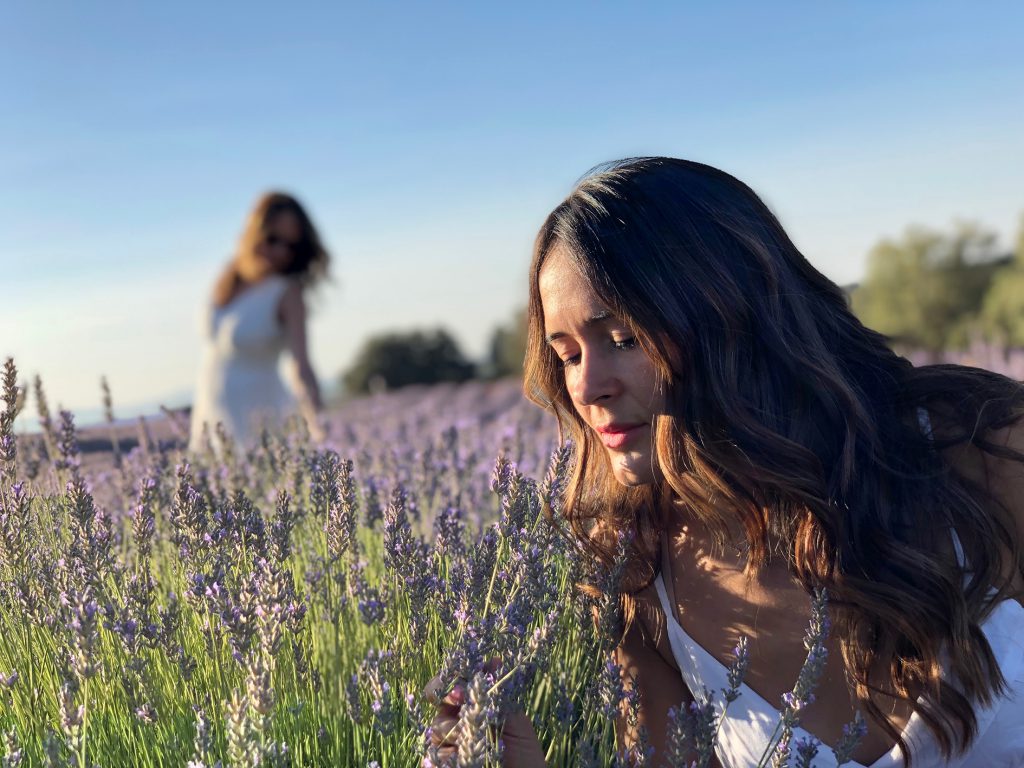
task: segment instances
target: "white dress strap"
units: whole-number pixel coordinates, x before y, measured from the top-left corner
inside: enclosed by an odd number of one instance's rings
[[[697,702],[706,703],[710,697],[720,718],[725,707],[723,692],[728,686],[728,669],[685,631],[676,618],[674,607],[676,601],[671,597],[672,579],[667,541],[662,537],[662,566],[655,580],[655,586],[666,620],[666,631],[671,649],[684,681]],[[722,721],[716,746],[716,755],[724,768],[754,768],[775,735],[782,712],[744,683],[740,687],[740,697],[728,706],[727,715]],[[836,764],[832,751],[823,745],[814,762],[815,768],[835,768]],[[902,764],[897,751],[881,757],[871,768],[896,768]],[[792,738],[815,738],[807,731],[797,727]],[[847,762],[848,768],[866,768],[855,762]]]

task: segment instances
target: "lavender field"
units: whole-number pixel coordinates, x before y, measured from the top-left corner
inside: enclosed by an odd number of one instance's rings
[[[522,709],[531,717],[553,767],[651,764],[643,740],[626,756],[616,754],[612,722],[617,712],[637,713],[610,653],[618,618],[614,571],[605,574],[577,550],[556,514],[570,459],[548,415],[524,400],[515,381],[414,388],[349,402],[326,417],[326,440],[314,445],[302,425],[264,437],[256,449],[188,454],[180,416],[134,428],[76,430],[70,413],[51,414],[40,381],[27,394],[8,360],[0,416],[0,757],[3,766],[188,766],[419,766],[434,711],[421,690],[438,673],[445,688],[459,678],[467,685],[457,766],[498,766],[501,747],[495,727],[507,713]],[[725,706],[738,696],[745,660],[741,638],[731,687],[669,714],[669,750],[654,765],[686,765],[706,765]],[[827,620],[812,621],[805,643],[809,654],[762,764],[811,766],[820,744],[788,741],[823,662]],[[864,724],[857,720],[833,752],[836,764],[846,763]],[[1001,353],[990,366],[1013,376],[1022,359]],[[588,597],[577,586],[594,583],[603,598]],[[38,415],[41,432],[25,426],[30,408]]]
[[[622,698],[621,682],[590,615],[613,616],[612,606],[584,597],[574,585],[591,568],[540,514],[544,500],[556,504],[569,453],[556,450],[554,427],[540,410],[524,402],[514,381],[414,390],[353,402],[330,416],[326,443],[314,446],[300,428],[269,436],[253,451],[186,456],[173,422],[133,447],[83,456],[70,414],[50,414],[40,385],[20,413],[13,363],[6,368],[0,463],[0,728],[4,766],[416,766],[424,754],[424,732],[434,712],[420,693],[433,674],[470,681],[459,765],[496,765],[499,745],[490,726],[513,707],[529,712],[554,765],[605,764],[615,749],[610,718]],[[42,435],[19,426],[30,408],[41,413]]]

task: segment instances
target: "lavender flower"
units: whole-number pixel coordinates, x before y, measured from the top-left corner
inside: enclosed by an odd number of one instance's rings
[[[541,498],[544,504],[551,512],[552,516],[557,516],[560,508],[561,500],[568,477],[574,447],[571,442],[566,442],[553,453],[550,462],[548,471],[541,486]]]
[[[183,559],[202,557],[208,547],[208,515],[206,502],[193,484],[190,468],[187,463],[182,463],[177,470],[178,486],[171,511],[172,534],[171,539],[180,549]],[[204,559],[198,559],[197,565],[202,563]]]
[[[577,746],[574,764],[575,768],[605,768],[605,764],[603,756],[599,753],[599,746],[595,737],[585,735],[581,742]]]
[[[85,704],[77,704],[78,685],[74,680],[65,678],[60,690],[58,705],[61,725],[67,747],[73,754],[80,754],[84,745],[84,730]]]
[[[20,768],[24,755],[24,750],[20,748],[15,729],[11,728],[3,733],[3,751],[2,768]]]
[[[311,512],[317,520],[326,520],[331,507],[340,508],[339,482],[341,473],[341,463],[339,455],[333,451],[326,451],[315,453],[310,462],[310,486],[309,495]]]
[[[575,703],[572,698],[566,691],[566,682],[563,677],[555,684],[553,692],[554,700],[551,711],[556,725],[559,729],[567,729],[575,719],[577,712]]]
[[[12,483],[9,493],[0,495],[0,564],[15,574],[25,574],[29,568],[30,553],[26,537],[30,529],[30,520],[29,499],[23,483]]]
[[[228,759],[230,765],[283,766],[287,764],[289,757],[288,745],[270,740],[269,735],[272,717],[276,703],[276,697],[270,681],[271,671],[267,664],[267,659],[258,654],[246,668],[245,687],[234,689],[226,707]]]
[[[746,672],[749,666],[749,647],[748,640],[745,636],[740,638],[737,645],[732,652],[733,658],[729,665],[727,678],[728,682],[728,688],[723,690],[723,694],[726,704],[733,702],[740,696],[740,692]]]
[[[825,667],[828,655],[825,645],[831,628],[827,610],[828,604],[826,591],[819,588],[812,599],[811,616],[804,640],[807,656],[792,690],[782,695],[783,710],[773,743],[762,758],[761,765],[770,760],[773,768],[786,768],[793,753],[791,742],[794,730],[799,723],[802,711],[814,701],[813,691]]]
[[[784,731],[782,736],[776,744],[771,756],[771,768],[786,768],[789,764],[792,753],[791,734]]]
[[[56,462],[58,455],[57,444],[58,440],[57,435],[50,412],[40,376],[36,375],[33,384],[38,418],[42,433],[47,459],[52,462]]]
[[[289,493],[282,489],[277,495],[275,516],[271,527],[270,540],[270,554],[276,562],[283,565],[289,558],[292,552],[291,535],[298,521],[298,517],[294,510]]]
[[[410,567],[415,567],[414,559],[420,556],[421,552],[413,536],[406,508],[406,494],[404,488],[399,484],[394,489],[391,502],[384,511],[384,565],[397,573],[401,573]]]
[[[856,711],[853,722],[843,725],[842,737],[833,749],[833,754],[836,761],[837,767],[851,761],[853,751],[867,734],[867,725],[860,711]]]
[[[613,719],[618,716],[620,705],[626,695],[626,690],[622,679],[623,671],[620,665],[615,662],[614,657],[609,656],[602,668],[597,683],[597,697],[602,715],[606,718]]]
[[[226,729],[228,760],[230,765],[251,765],[258,764],[259,752],[258,738],[255,727],[248,716],[248,703],[242,689],[235,688],[226,706]]]
[[[14,434],[14,421],[17,413],[20,396],[17,384],[17,372],[12,358],[7,358],[4,366],[3,383],[3,399],[5,406],[0,413],[0,482],[5,488],[15,482],[16,476],[16,464],[17,446]]]
[[[87,588],[71,599],[68,612],[68,626],[70,630],[69,647],[70,668],[74,673],[78,681],[83,682],[95,676],[102,669],[102,662],[98,653],[99,637],[99,606]]]
[[[58,458],[54,465],[62,477],[66,476],[72,479],[79,479],[80,463],[80,456],[73,414],[66,410],[60,410],[60,427],[57,439]]]
[[[118,437],[116,431],[113,426],[115,421],[113,411],[112,398],[110,388],[106,376],[102,376],[100,382],[105,419],[110,427],[110,432],[112,451],[112,457],[115,468],[120,469],[122,462],[121,452]]]
[[[43,740],[44,762],[44,768],[65,768],[68,764],[64,756],[64,744],[58,735],[52,729],[47,728]]]
[[[358,673],[354,673],[346,682],[343,692],[343,701],[348,717],[356,723],[361,723],[363,720],[363,712],[360,694],[361,687]]]
[[[812,737],[810,738],[798,738],[795,742],[796,759],[795,768],[813,768],[813,760],[820,748],[820,742]]]
[[[470,681],[467,687],[466,702],[460,711],[459,730],[460,735],[456,761],[457,768],[484,768],[496,757],[494,744],[488,728],[487,708],[489,704],[487,690],[491,681],[486,673],[477,673]]]
[[[220,768],[221,761],[212,762],[213,738],[210,722],[201,708],[196,708],[195,735],[193,757],[187,764],[185,768]]]
[[[315,514],[322,514],[328,554],[333,561],[337,561],[351,551],[354,556],[357,543],[355,535],[358,517],[358,505],[353,462],[349,460],[341,462],[336,453],[328,451],[321,458],[314,473],[313,488],[311,492],[311,501]]]
[[[152,550],[152,543],[155,532],[155,505],[157,500],[158,486],[156,479],[151,476],[145,476],[139,484],[139,501],[132,513],[132,530],[140,561],[146,562],[150,558]]]
[[[392,651],[380,651],[370,650],[360,665],[358,675],[359,686],[368,694],[369,707],[360,711],[370,719],[371,726],[383,737],[391,735],[396,730],[403,703],[402,696],[393,687],[388,678],[394,676],[396,659]]]
[[[669,709],[666,735],[666,751],[665,758],[670,766],[687,766],[691,768],[706,768],[714,754],[714,745],[719,723],[719,717],[706,689],[703,693],[704,703],[693,701],[687,706],[672,707]]]

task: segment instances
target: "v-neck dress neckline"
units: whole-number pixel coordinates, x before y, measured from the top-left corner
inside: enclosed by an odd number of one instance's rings
[[[666,619],[667,634],[671,649],[687,686],[697,701],[703,705],[710,698],[720,716],[724,705],[723,689],[728,688],[728,669],[711,653],[696,641],[683,629],[676,615],[667,538],[662,536],[662,568],[654,582]],[[754,768],[775,735],[782,712],[746,683],[741,683],[739,698],[730,704],[720,730],[715,752],[724,768]],[[896,768],[903,765],[898,748],[892,750],[868,766],[852,761],[843,764],[854,768]],[[829,747],[823,744],[813,762],[816,768],[836,768],[837,764]],[[793,740],[802,738],[820,740],[804,729],[797,727],[793,733]],[[914,717],[906,726],[909,732]]]
[[[1007,692],[987,706],[975,705],[977,736],[966,753],[944,761],[937,742],[917,712],[913,712],[901,734],[914,758],[914,765],[925,768],[1021,768],[1024,764],[1024,606],[1013,600],[1004,600],[995,605],[981,627],[1007,683]],[[697,701],[704,703],[710,698],[720,716],[724,704],[723,689],[728,687],[728,669],[684,630],[676,615],[667,538],[662,534],[662,567],[655,579],[655,586],[666,620],[666,630],[671,649],[685,683]],[[730,704],[718,734],[716,755],[724,768],[755,768],[774,735],[782,712],[744,682],[738,699]],[[897,744],[867,767],[853,760],[843,764],[852,768],[902,768],[905,764]],[[816,768],[836,768],[837,764],[831,748],[822,743],[813,763]],[[793,739],[820,739],[798,726],[793,733]],[[959,542],[954,538],[958,556],[962,560]]]

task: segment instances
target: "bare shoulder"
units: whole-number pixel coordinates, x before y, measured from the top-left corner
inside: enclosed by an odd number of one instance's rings
[[[279,304],[279,315],[283,321],[287,321],[293,319],[301,319],[305,313],[305,304],[303,287],[299,281],[294,279],[288,279],[287,284],[281,296]]]
[[[282,302],[296,302],[302,304],[304,301],[304,292],[303,287],[300,281],[296,279],[287,279],[286,286],[282,296]]]

